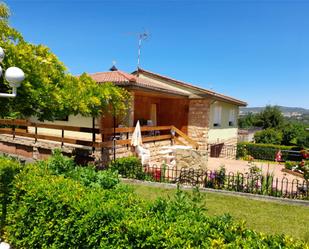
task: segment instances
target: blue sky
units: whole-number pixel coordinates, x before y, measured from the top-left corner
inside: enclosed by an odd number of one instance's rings
[[[36,44],[45,44],[63,61],[73,75],[88,72],[108,71],[114,59],[119,69],[130,72],[136,69],[137,59],[137,33],[147,30],[151,35],[149,39],[143,43],[141,62],[141,68],[181,80],[247,101],[250,106],[279,105],[309,107],[309,1],[263,1],[237,0],[213,1],[94,1],[75,1],[71,0],[45,1],[33,1],[5,1],[13,12],[9,23],[23,34],[26,40]]]

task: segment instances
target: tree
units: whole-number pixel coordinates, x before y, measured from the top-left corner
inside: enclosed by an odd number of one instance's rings
[[[268,105],[262,112],[258,114],[258,120],[257,124],[258,126],[264,128],[262,129],[273,128],[282,128],[282,127],[284,123],[284,118],[278,106],[272,106]]]
[[[282,130],[282,144],[285,145],[297,144],[298,140],[302,138],[303,137],[305,137],[306,133],[304,126],[299,124],[290,122],[285,125]]]
[[[110,111],[109,105],[112,104],[119,114],[127,110],[130,96],[127,91],[111,84],[98,84],[85,74],[83,74],[79,77],[75,77],[67,73],[66,68],[52,52],[45,45],[36,45],[26,42],[18,31],[9,26],[8,21],[9,15],[9,10],[5,4],[0,3],[0,31],[2,38],[0,41],[0,46],[5,50],[6,56],[1,66],[5,69],[11,66],[16,66],[22,69],[25,73],[26,77],[18,91],[17,97],[9,99],[5,98],[0,98],[0,113],[1,117],[25,118],[31,116],[36,116],[41,120],[51,120],[71,114],[80,114],[86,116],[97,116],[103,111],[107,112]],[[3,76],[0,88],[1,91],[7,91],[10,89],[3,80]]]
[[[271,128],[268,128],[268,129],[256,132],[254,136],[254,139],[256,143],[273,144],[281,144],[282,138],[282,132]]]
[[[298,137],[297,141],[297,145],[304,148],[309,148],[309,132],[308,132],[302,136]]]
[[[238,122],[239,128],[249,128],[256,127],[258,123],[258,115],[256,114],[254,114],[251,112],[246,115],[239,117]]]

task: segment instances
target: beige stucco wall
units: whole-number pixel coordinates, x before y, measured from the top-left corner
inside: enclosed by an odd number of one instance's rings
[[[237,135],[238,131],[237,124],[237,119],[239,110],[238,106],[223,102],[218,101],[211,103],[210,110],[210,115],[209,120],[210,120],[209,124],[208,141],[209,144],[214,143],[219,143],[227,141],[232,141],[233,139],[233,143],[237,143]],[[214,126],[214,111],[216,106],[221,106],[221,121],[220,126]],[[229,124],[230,110],[234,110],[235,114],[235,121],[233,125],[229,127]]]
[[[237,133],[238,129],[236,128],[225,128],[221,129],[210,129],[208,133],[208,143],[212,144],[213,143],[220,143],[233,138],[237,138]]]
[[[61,125],[79,127],[85,127],[92,128],[92,117],[86,117],[79,115],[75,115],[77,116],[70,115],[68,119],[68,121],[61,121],[57,120],[53,121],[47,121],[41,122],[37,120],[37,119],[33,117],[29,119],[29,121],[38,123],[49,124]],[[68,131],[64,131],[64,137],[69,138],[74,138],[87,140],[91,141],[92,139],[92,134],[90,133],[80,132]],[[50,135],[55,136],[61,136],[62,131],[60,130],[51,129],[43,128],[38,128],[38,134]],[[28,127],[28,132],[32,133],[36,132],[34,127]],[[99,124],[97,120],[96,121],[96,128],[99,128],[98,125]],[[97,135],[97,139],[100,139],[100,135],[98,133]]]

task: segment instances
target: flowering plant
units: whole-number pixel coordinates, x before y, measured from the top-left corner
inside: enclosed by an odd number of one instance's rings
[[[305,160],[309,159],[309,151],[306,149],[304,149],[299,152],[301,153],[304,160]]]

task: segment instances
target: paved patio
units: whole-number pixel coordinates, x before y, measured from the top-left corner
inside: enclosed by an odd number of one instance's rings
[[[207,169],[210,170],[215,170],[219,169],[221,165],[224,165],[227,173],[231,172],[235,173],[239,172],[240,173],[245,173],[249,171],[248,161],[230,159],[218,158],[209,158],[208,161],[208,165]],[[297,179],[301,181],[305,180],[304,179],[300,177],[295,176],[281,171],[284,167],[284,164],[260,162],[254,162],[255,165],[260,168],[265,176],[268,173],[272,174],[279,179],[286,177],[290,183],[293,179]]]

